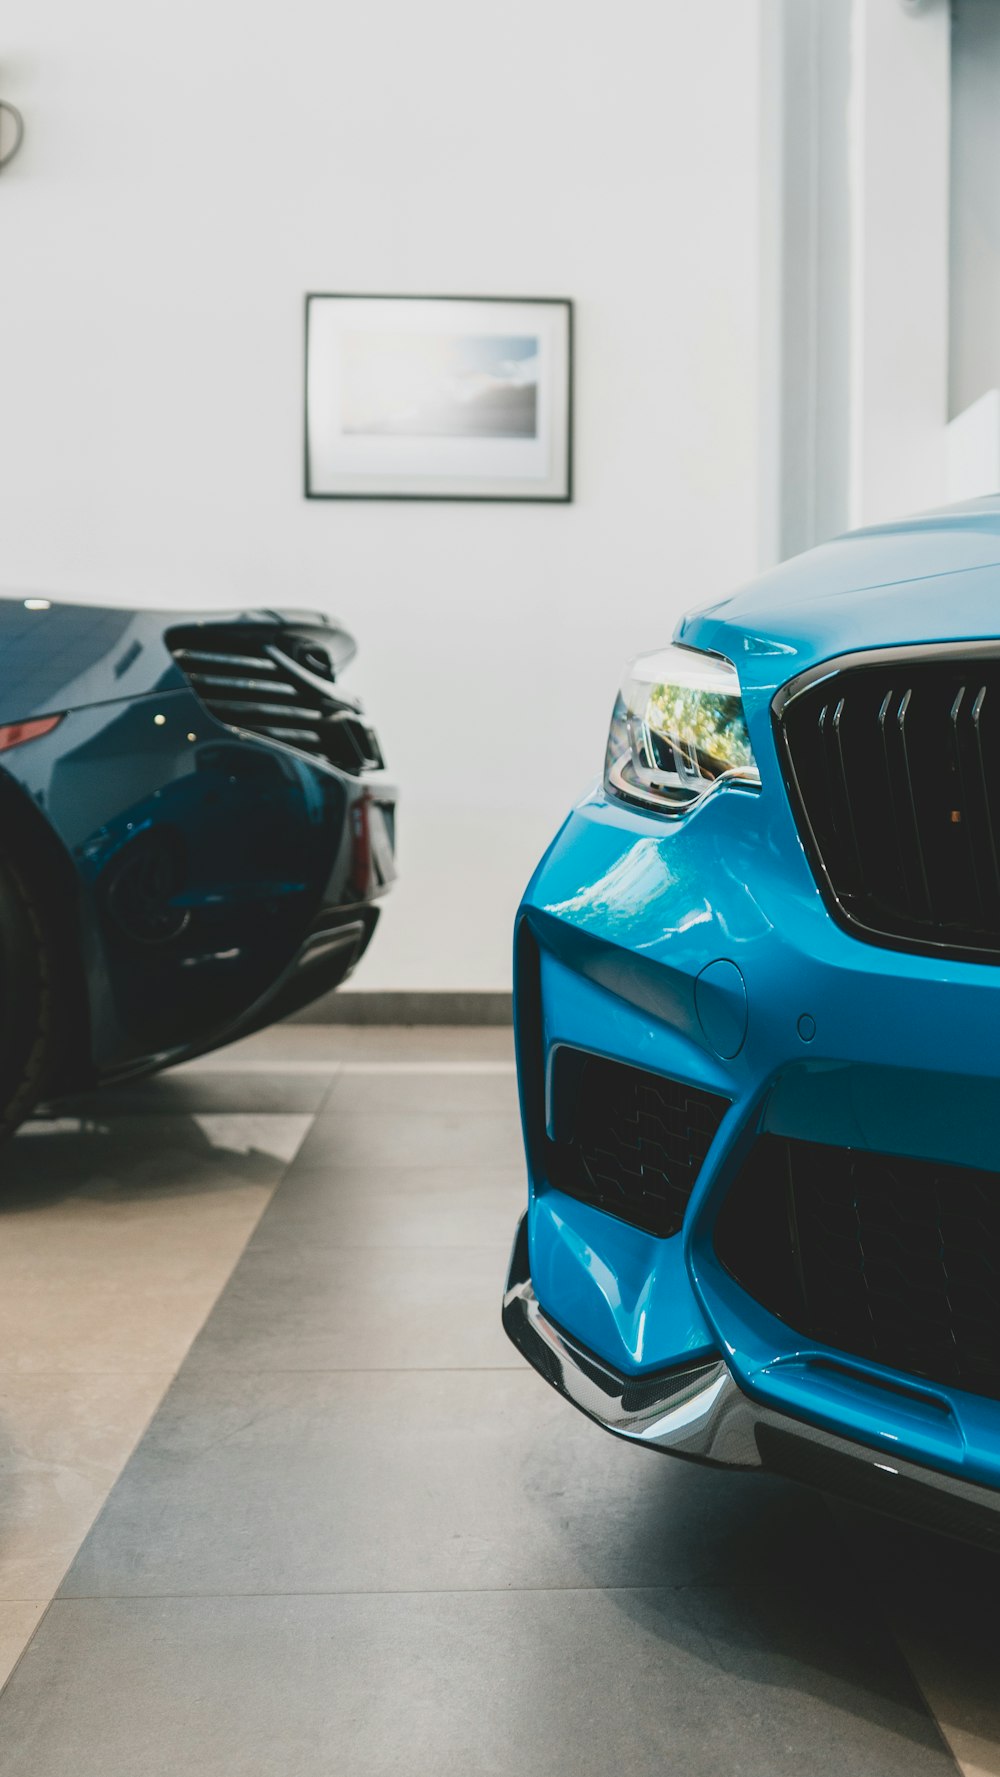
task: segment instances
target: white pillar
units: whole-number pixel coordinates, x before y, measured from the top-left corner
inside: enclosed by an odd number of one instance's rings
[[[761,103],[762,128],[761,283],[761,441],[760,464],[762,567],[793,554],[846,529],[849,521],[850,241],[848,134],[852,0],[764,0],[762,11]]]
[[[903,0],[853,0],[850,135],[851,172],[850,523],[873,522],[940,504],[945,498],[945,427],[948,415],[948,243],[950,83],[950,7],[947,0],[926,0],[922,6]]]

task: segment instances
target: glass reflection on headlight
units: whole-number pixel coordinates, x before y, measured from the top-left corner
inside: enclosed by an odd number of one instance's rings
[[[734,780],[759,787],[760,779],[750,743],[738,675],[729,660],[677,646],[635,660],[624,679],[612,716],[605,766],[605,786],[611,793],[667,814],[681,814],[724,782]]]

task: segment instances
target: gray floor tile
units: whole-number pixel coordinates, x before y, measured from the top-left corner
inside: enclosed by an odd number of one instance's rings
[[[489,1115],[506,1118],[519,1130],[519,1110],[516,1080],[513,1072],[461,1073],[406,1072],[396,1073],[346,1071],[338,1076],[325,1109],[334,1125],[343,1118],[361,1118],[367,1124],[371,1118],[439,1115],[449,1118],[457,1116],[464,1120]]]
[[[191,1370],[219,1368],[251,1373],[284,1370],[523,1367],[499,1324],[506,1251],[492,1247],[347,1248],[268,1241],[248,1249],[189,1358]]]
[[[396,1777],[492,1777],[523,1769],[538,1777],[665,1777],[803,1777],[937,1777],[955,1771],[885,1635],[855,1614],[842,1592],[816,1595],[806,1580],[786,1589],[442,1595],[426,1596],[56,1602],[0,1704],[5,1777],[253,1777]]]
[[[365,1167],[463,1167],[511,1168],[523,1165],[523,1149],[519,1124],[511,1110],[465,1115],[459,1096],[448,1109],[394,1110],[384,1104],[380,1107],[352,1105],[350,1089],[357,1081],[348,1077],[337,1085],[328,1105],[321,1111],[299,1159],[304,1169],[325,1165],[356,1171]]]
[[[189,1363],[171,1390],[66,1579],[65,1594],[521,1588],[715,1582],[821,1570],[834,1537],[823,1500],[764,1477],[712,1473],[615,1441],[576,1413],[526,1368],[504,1371],[260,1374],[195,1371]]]
[[[350,1027],[314,1026],[318,1053],[339,1055],[343,1060],[434,1061],[474,1062],[481,1061],[514,1062],[514,1033],[510,1027]]]
[[[284,1064],[290,1056],[341,1060],[438,1061],[513,1060],[513,1033],[511,1027],[343,1026],[324,1024],[291,1023],[270,1027],[217,1053],[238,1068],[244,1059],[252,1063],[270,1057]]]
[[[297,1163],[256,1234],[255,1251],[271,1246],[422,1247],[450,1248],[493,1245],[496,1260],[491,1303],[495,1309],[499,1276],[527,1197],[525,1168],[396,1168],[347,1170],[319,1164],[305,1169]]]

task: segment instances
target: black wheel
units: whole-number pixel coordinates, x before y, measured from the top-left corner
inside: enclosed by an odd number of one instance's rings
[[[56,1041],[56,951],[51,935],[27,880],[12,866],[0,861],[0,1138],[13,1132],[42,1096],[54,1062]]]

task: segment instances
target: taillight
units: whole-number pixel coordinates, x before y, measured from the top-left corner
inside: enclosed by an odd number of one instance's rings
[[[350,885],[359,896],[365,896],[371,891],[372,865],[372,856],[370,826],[370,796],[364,792],[352,805],[350,813],[352,852]]]
[[[53,731],[64,718],[60,714],[53,716],[4,725],[0,725],[0,753],[9,750],[34,739],[39,738]]]

